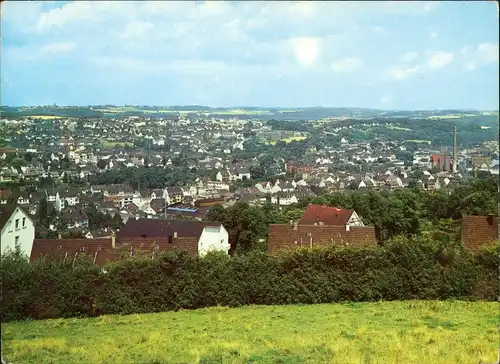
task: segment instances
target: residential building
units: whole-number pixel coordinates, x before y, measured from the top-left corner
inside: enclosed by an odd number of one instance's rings
[[[22,252],[28,256],[30,256],[35,235],[34,223],[29,216],[21,207],[10,204],[3,205],[0,205],[0,229],[1,233],[0,237],[1,245],[1,253],[4,254],[9,250],[15,250],[17,246],[19,247]]]
[[[290,224],[273,224],[269,225],[268,243],[268,253],[275,253],[284,250],[303,248],[309,248],[330,246],[334,245],[358,248],[356,247],[372,246],[376,246],[375,228],[372,226],[354,226],[354,227],[334,225],[303,225],[293,222]]]
[[[301,225],[325,225],[348,226],[364,226],[362,220],[354,210],[343,209],[339,208],[320,205],[309,204],[306,209],[299,223]]]

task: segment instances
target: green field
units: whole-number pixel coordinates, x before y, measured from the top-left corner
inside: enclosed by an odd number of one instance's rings
[[[385,126],[388,128],[388,129],[404,131],[412,131],[412,129],[406,128],[401,127],[390,124]]]
[[[431,141],[427,140],[406,140],[406,142],[422,143],[426,143],[430,145],[431,143]]]
[[[225,115],[266,115],[270,114],[270,112],[265,110],[249,110],[237,109],[234,109],[230,110],[220,110],[214,111],[216,110],[211,110],[208,112],[212,114]]]
[[[2,324],[3,358],[12,363],[258,363],[404,363],[449,364],[468,363],[493,363],[498,357],[498,302],[484,302],[398,301],[394,302],[310,305],[280,306],[251,306],[231,309],[219,307],[199,310],[123,316],[105,316],[87,319],[60,319]]]
[[[121,147],[123,147],[127,144],[126,142],[116,141],[110,141],[106,139],[100,139],[99,141],[99,145],[103,148],[113,148],[117,145]],[[128,144],[133,144],[131,143],[130,143]]]

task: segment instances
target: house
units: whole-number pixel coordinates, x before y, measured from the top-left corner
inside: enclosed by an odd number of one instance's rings
[[[12,196],[12,194],[10,190],[6,189],[0,189],[0,205],[4,205],[8,203],[9,200]]]
[[[183,202],[184,193],[181,187],[175,186],[171,186],[173,187],[167,187],[166,190],[166,194],[167,204],[169,205],[178,204]]]
[[[278,192],[278,193],[272,196],[271,198],[271,202],[272,204],[276,204],[282,206],[287,206],[294,203],[298,203],[298,200],[294,193],[288,192]]]
[[[252,178],[251,177],[249,170],[241,166],[237,165],[238,166],[234,166],[230,172],[230,178],[234,181],[248,179]]]
[[[1,245],[1,253],[4,254],[10,250],[14,250],[18,245],[22,252],[28,256],[30,256],[32,248],[35,231],[34,223],[26,212],[21,207],[11,204],[0,205],[0,229],[1,233],[0,237]]]
[[[103,191],[104,200],[110,200],[118,202],[122,207],[134,201],[134,192],[131,187],[125,184],[113,184],[104,188]]]
[[[372,246],[376,245],[375,228],[372,226],[354,226],[354,227],[334,225],[303,225],[293,222],[290,224],[273,224],[269,225],[268,243],[268,253],[274,253],[285,250],[303,248],[309,247],[309,248],[330,246],[334,245],[358,248],[356,247]]]
[[[173,220],[155,219],[129,219],[118,233],[117,240],[122,242],[137,243],[153,241],[163,250],[169,250],[178,249],[187,250],[194,254],[203,255],[210,251],[221,251],[227,254],[230,248],[228,232],[221,223],[204,221]]]
[[[477,249],[482,245],[494,241],[498,242],[499,220],[497,216],[473,216],[466,215],[462,216],[461,229],[461,243],[467,248],[473,250]]]
[[[396,188],[403,187],[403,183],[401,179],[398,176],[394,175],[389,175],[386,179],[386,185],[390,187],[391,188]]]
[[[63,221],[67,222],[67,228],[72,228],[89,227],[89,220],[87,215],[80,206],[69,206],[62,211],[62,217]]]
[[[300,225],[326,225],[347,226],[345,225],[354,226],[364,226],[363,222],[354,210],[341,209],[339,208],[320,205],[309,204],[300,221]]]

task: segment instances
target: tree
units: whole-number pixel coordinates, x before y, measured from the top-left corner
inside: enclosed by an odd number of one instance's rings
[[[121,216],[117,213],[116,212],[112,218],[111,227],[115,229],[119,229],[123,226],[123,222]]]
[[[97,163],[97,167],[99,167],[101,169],[105,169],[107,165],[107,161],[103,159],[100,159]]]
[[[28,153],[25,153],[24,158],[25,161],[29,163],[32,161],[33,157],[31,153],[30,152],[26,152]]]

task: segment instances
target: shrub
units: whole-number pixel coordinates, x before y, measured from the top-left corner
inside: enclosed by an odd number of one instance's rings
[[[424,299],[441,299],[496,300],[498,293],[498,268],[500,261],[497,248],[492,246],[473,252],[464,250],[462,246],[448,241],[432,242],[429,237],[396,237],[381,247],[353,249],[339,247],[304,249],[273,256],[257,251],[230,258],[222,253],[211,253],[202,258],[189,256],[186,252],[163,252],[152,259],[144,256],[130,257],[107,265],[104,272],[87,258],[78,259],[74,264],[47,258],[31,264],[17,252],[3,256],[1,263],[1,321],[66,317],[155,312],[184,309],[193,309],[211,306],[236,306],[252,304],[297,304],[360,301]]]

